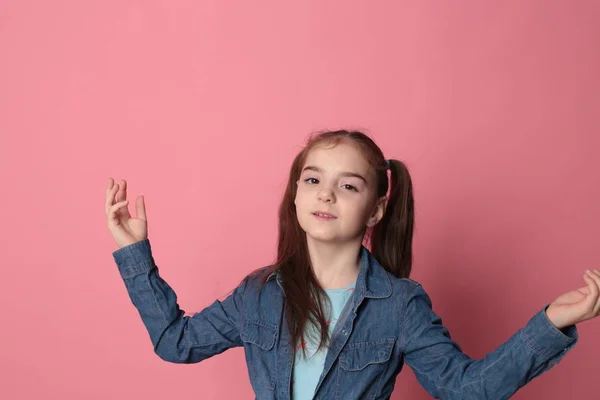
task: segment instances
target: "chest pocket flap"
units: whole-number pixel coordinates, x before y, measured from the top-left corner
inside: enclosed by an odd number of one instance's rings
[[[276,339],[278,328],[277,330],[277,325],[258,319],[247,319],[240,334],[242,341],[256,345],[264,350],[270,350],[274,345]]]
[[[350,371],[359,371],[371,364],[379,364],[387,362],[390,358],[394,346],[395,340],[393,337],[372,342],[350,343],[340,354],[340,367],[345,370]]]

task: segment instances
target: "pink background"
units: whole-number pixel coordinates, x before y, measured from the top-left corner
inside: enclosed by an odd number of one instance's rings
[[[360,128],[372,134],[388,157],[405,160],[413,173],[417,209],[414,278],[423,284],[451,333],[471,357],[482,357],[505,341],[536,312],[564,292],[583,286],[583,269],[599,267],[600,139],[597,128],[600,57],[599,5],[594,1],[386,1],[259,1],[10,1],[0,2],[0,143],[2,282],[2,307],[0,397],[4,399],[160,399],[171,398],[222,399],[253,398],[241,347],[195,365],[168,364],[157,357],[111,257],[116,246],[107,229],[103,205],[107,178],[128,179],[130,198],[145,194],[151,243],[163,277],[175,288],[181,307],[192,314],[225,295],[248,271],[270,262],[275,254],[277,209],[292,159],[311,131],[327,128]],[[596,398],[598,391],[600,319],[579,324],[580,342],[560,364],[519,391],[514,399]],[[393,399],[429,399],[407,365],[399,377]]]

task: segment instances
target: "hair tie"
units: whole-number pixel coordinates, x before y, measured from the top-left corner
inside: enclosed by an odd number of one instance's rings
[[[388,159],[386,159],[387,168],[390,169],[390,160]]]

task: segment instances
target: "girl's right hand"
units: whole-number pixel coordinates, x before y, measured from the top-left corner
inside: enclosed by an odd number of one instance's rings
[[[108,226],[109,230],[120,249],[121,248],[143,240],[147,238],[148,234],[145,205],[143,195],[138,196],[136,200],[136,218],[132,218],[127,207],[128,203],[126,199],[126,180],[121,180],[121,186],[114,184],[113,178],[109,178],[106,190],[106,196],[105,211],[108,218]]]

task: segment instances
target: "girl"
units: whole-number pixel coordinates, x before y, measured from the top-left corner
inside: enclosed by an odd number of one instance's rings
[[[251,272],[229,296],[188,317],[179,307],[175,292],[160,276],[151,252],[143,195],[136,199],[137,218],[132,218],[127,209],[126,181],[114,185],[112,178],[107,182],[105,207],[109,230],[119,247],[113,255],[130,297],[148,331],[156,354],[164,360],[175,363],[196,363],[236,346],[243,346],[251,383],[257,399],[388,399],[392,393],[397,375],[405,362],[413,369],[421,385],[435,398],[454,399],[506,399],[528,382],[556,365],[578,341],[577,323],[599,315],[600,271],[586,271],[584,278],[587,286],[568,292],[540,310],[506,342],[479,361],[464,354],[432,309],[430,298],[419,283],[410,279],[414,212],[411,178],[405,165],[397,160],[386,160],[377,145],[363,133],[342,130],[322,133],[311,138],[292,163],[288,183],[279,211],[278,255],[274,264]]]

